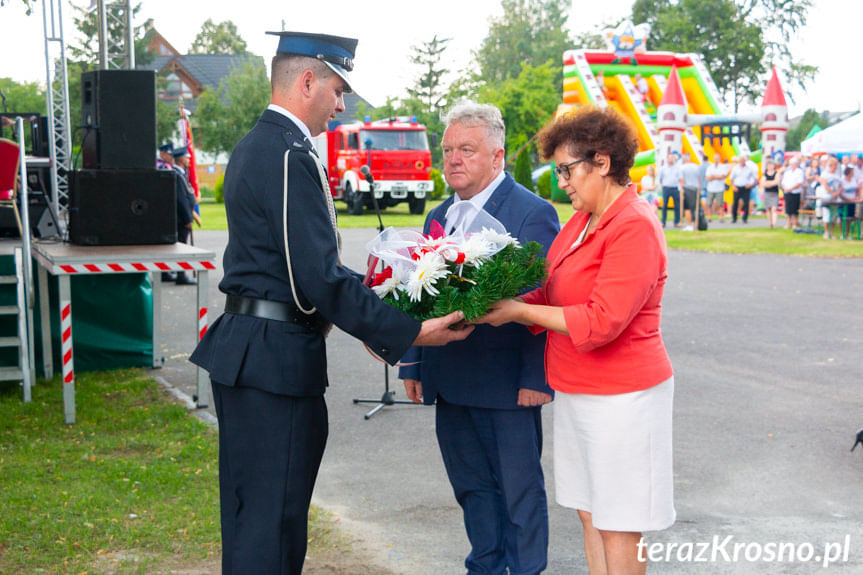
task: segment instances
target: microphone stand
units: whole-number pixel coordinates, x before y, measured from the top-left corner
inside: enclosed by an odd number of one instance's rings
[[[353,398],[353,404],[366,403],[373,403],[377,405],[364,415],[364,420],[368,420],[386,406],[390,406],[396,404],[413,404],[413,402],[408,400],[397,400],[394,396],[396,391],[390,390],[389,379],[389,364],[384,363],[384,377],[385,389],[383,394],[380,399],[369,399]],[[384,231],[379,204],[375,194],[374,183],[374,179],[367,164],[362,171],[370,187],[370,191],[373,207],[379,222],[378,232]],[[381,271],[386,266],[381,260]]]

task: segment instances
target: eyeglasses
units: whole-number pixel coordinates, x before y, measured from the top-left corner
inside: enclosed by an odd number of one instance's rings
[[[585,157],[566,164],[559,165],[554,169],[559,178],[561,178],[565,180],[569,180],[571,173],[571,168],[581,162],[585,161],[587,158]]]

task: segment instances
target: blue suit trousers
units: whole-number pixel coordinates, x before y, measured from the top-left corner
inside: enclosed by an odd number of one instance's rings
[[[540,573],[547,565],[548,529],[548,508],[540,459],[542,446],[541,408],[497,409],[470,407],[451,404],[438,395],[436,413],[436,433],[447,472],[457,500],[463,511],[465,526],[472,549],[465,562],[469,575],[531,575]]]

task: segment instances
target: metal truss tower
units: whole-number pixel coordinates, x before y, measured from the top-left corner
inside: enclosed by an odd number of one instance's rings
[[[51,167],[51,199],[52,207],[58,216],[61,227],[65,228],[66,212],[68,204],[69,182],[72,167],[71,140],[66,52],[63,30],[62,0],[44,0],[43,21],[46,64],[46,86],[49,140]]]

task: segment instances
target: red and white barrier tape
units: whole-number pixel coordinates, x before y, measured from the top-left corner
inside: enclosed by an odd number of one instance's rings
[[[199,310],[198,331],[199,331],[199,341],[203,338],[208,328],[207,311],[208,311],[206,307],[201,307]]]
[[[151,272],[184,271],[191,271],[200,270],[211,271],[216,269],[214,262],[206,261],[178,262],[125,263],[93,264],[77,264],[55,265],[50,272],[55,275],[60,274],[83,274]]]
[[[71,304],[70,300],[61,301],[61,346],[63,382],[67,384],[72,382],[74,378],[72,344]]]

